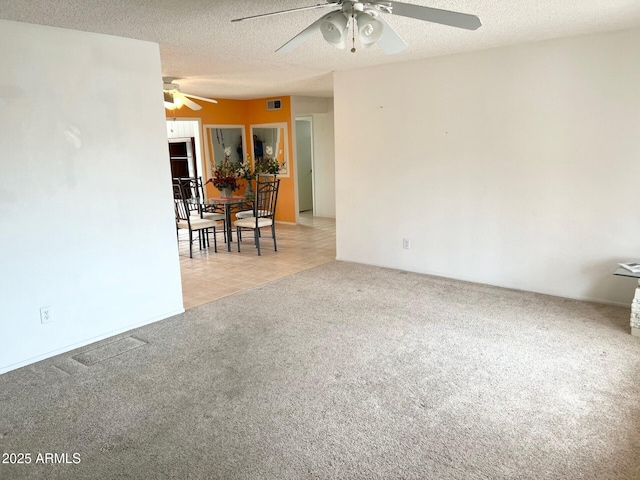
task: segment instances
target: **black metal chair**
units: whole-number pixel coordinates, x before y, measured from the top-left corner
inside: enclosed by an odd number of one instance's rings
[[[255,244],[258,251],[258,255],[261,255],[260,244],[261,233],[260,229],[266,227],[270,226],[274,245],[274,251],[277,251],[276,235],[275,228],[275,216],[280,180],[272,176],[257,176],[253,213],[252,216],[239,219],[234,222],[237,233],[238,252],[241,252],[242,230],[252,230],[254,234]]]
[[[174,199],[177,231],[184,229],[188,230],[189,240],[189,248],[190,258],[193,258],[193,250],[194,232],[197,232],[200,250],[209,247],[209,230],[213,230],[214,242],[214,251],[217,252],[216,226],[219,220],[203,218],[198,214],[193,214],[192,206],[193,202],[191,198],[188,198],[185,190],[183,187],[184,183],[179,181],[174,181],[173,186]]]
[[[235,213],[236,219],[240,219],[252,217],[254,216],[253,201],[249,201],[244,204],[243,209]],[[276,175],[270,174],[260,174],[260,173],[255,176],[256,185],[260,178],[264,179],[268,179],[275,180]]]
[[[217,210],[211,205],[207,205],[203,186],[202,177],[182,177],[180,178],[174,178],[174,183],[179,183],[182,188],[182,192],[184,196],[188,201],[188,205],[192,216],[197,217],[225,222],[226,221],[224,212]],[[225,243],[226,241],[226,229],[224,229],[225,233]],[[174,191],[174,198],[176,197]]]
[[[197,193],[196,195],[200,208],[199,213],[201,218],[226,222],[224,211],[220,210],[216,206],[207,204],[207,198],[204,193],[204,187],[202,177],[193,178],[192,187]],[[226,242],[226,235],[225,240]]]

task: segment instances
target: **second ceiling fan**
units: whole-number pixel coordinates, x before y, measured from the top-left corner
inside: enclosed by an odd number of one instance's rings
[[[321,17],[279,48],[275,52],[288,52],[298,47],[319,30],[327,42],[336,47],[341,49],[345,48],[348,38],[350,20],[352,32],[351,39],[353,43],[350,51],[355,52],[356,29],[359,41],[366,48],[374,44],[378,45],[384,53],[389,54],[398,53],[407,47],[406,43],[385,21],[382,14],[392,14],[470,30],[475,30],[481,26],[480,19],[474,15],[433,8],[393,1],[372,1],[328,0],[326,3],[240,18],[231,20],[235,22],[305,10],[332,7],[337,7]]]

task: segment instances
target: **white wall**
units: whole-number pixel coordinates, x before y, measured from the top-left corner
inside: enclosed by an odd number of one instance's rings
[[[334,114],[333,99],[329,98],[305,97],[293,96],[291,100],[293,139],[293,150],[294,156],[296,151],[295,138],[295,117],[307,115],[312,117],[312,131],[314,147],[314,192],[315,202],[314,215],[322,217],[335,218],[335,171]],[[297,201],[297,188],[296,184],[296,203]]]
[[[314,176],[315,204],[314,215],[321,217],[335,218],[336,214],[335,191],[335,153],[334,130],[334,120],[333,103],[331,102],[327,113],[319,114],[313,114],[312,118],[314,145]]]
[[[337,259],[366,263],[575,298],[629,304],[636,281],[611,276],[617,262],[640,257],[640,219],[637,187],[640,171],[640,29],[572,38],[380,67],[335,73],[337,244]],[[410,238],[411,250],[402,249],[402,238]]]
[[[162,99],[159,49],[156,44],[113,37],[0,20],[0,266],[0,373],[146,323],[156,321],[183,311],[173,212],[165,120]],[[39,307],[52,306],[53,322],[41,325]]]

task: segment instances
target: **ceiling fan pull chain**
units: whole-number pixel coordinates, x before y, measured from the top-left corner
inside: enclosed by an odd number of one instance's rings
[[[351,52],[354,53],[356,52],[355,43],[355,20],[354,5],[352,2],[351,29],[352,27],[352,47]]]

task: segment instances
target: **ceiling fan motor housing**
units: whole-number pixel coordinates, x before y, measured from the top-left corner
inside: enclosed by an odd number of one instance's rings
[[[180,91],[180,88],[178,84],[172,83],[164,83],[163,86],[163,90],[168,91]]]

